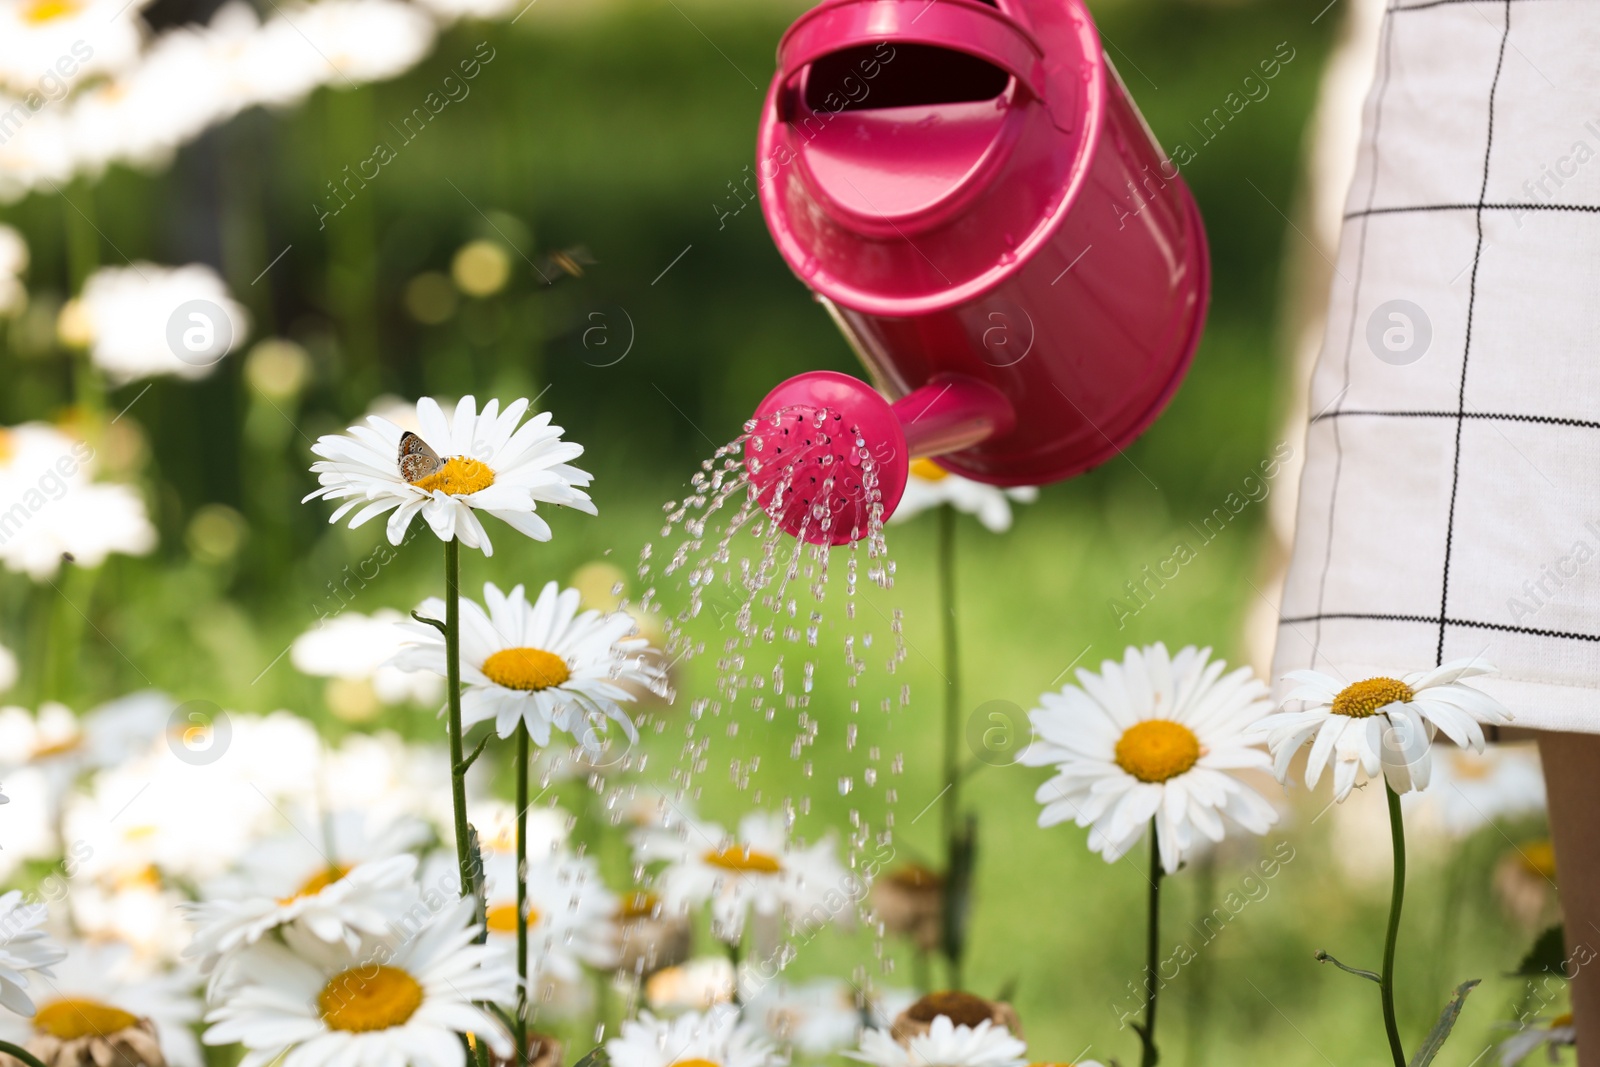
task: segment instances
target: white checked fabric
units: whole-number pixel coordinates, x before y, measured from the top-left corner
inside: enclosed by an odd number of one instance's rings
[[[1600,733],[1600,3],[1595,0],[1399,0],[1386,12],[1339,252],[1324,345],[1314,375],[1294,550],[1283,598],[1273,674],[1310,667],[1353,681],[1481,654],[1502,670],[1480,684],[1515,712],[1519,726]]]

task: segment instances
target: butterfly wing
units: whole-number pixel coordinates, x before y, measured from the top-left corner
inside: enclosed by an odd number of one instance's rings
[[[399,473],[406,482],[414,484],[435,473],[443,466],[443,462],[419,435],[406,430],[401,437],[398,454],[398,463]]]

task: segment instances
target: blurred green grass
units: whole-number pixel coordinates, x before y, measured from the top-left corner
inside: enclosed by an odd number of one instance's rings
[[[277,659],[345,575],[380,543],[380,528],[328,528],[322,505],[302,507],[310,439],[350,422],[376,393],[536,395],[586,448],[601,518],[555,515],[555,541],[538,546],[491,525],[497,555],[466,560],[465,583],[543,581],[605,556],[628,570],[698,460],[730,436],[773,382],[807,368],[853,369],[848,349],[781,262],[753,208],[719,225],[716,209],[753,159],[753,133],[776,41],[799,4],[661,4],[651,0],[450,33],[418,71],[382,87],[319,95],[295,115],[249,114],[186,149],[163,177],[114,170],[96,189],[74,189],[104,232],[102,260],[217,261],[261,329],[301,340],[316,359],[316,379],[300,406],[271,412],[251,400],[235,357],[204,383],[155,382],[130,411],[151,439],[144,476],[163,541],[156,559],[114,562],[81,597],[94,624],[75,685],[81,703],[149,683],[244,711],[289,706],[343,732],[321,707],[321,687]],[[960,598],[965,706],[1005,699],[1026,708],[1081,654],[1089,665],[1133,642],[1205,643],[1237,661],[1239,625],[1251,601],[1264,505],[1254,504],[1122,628],[1107,605],[1240,483],[1275,446],[1283,366],[1273,347],[1279,287],[1299,173],[1301,137],[1335,21],[1318,2],[1202,4],[1129,0],[1095,6],[1110,53],[1159,137],[1198,144],[1192,130],[1286,41],[1296,58],[1185,170],[1208,224],[1216,281],[1209,327],[1191,375],[1164,418],[1121,459],[1044,495],[1003,542],[963,521]],[[1112,1012],[1141,974],[1143,858],[1106,867],[1075,828],[1036,829],[1038,771],[994,767],[973,777],[967,799],[983,825],[969,984],[991,994],[1012,983],[1037,1059],[1133,1057],[1137,1045]],[[1318,947],[1370,967],[1380,952],[1385,891],[1342,876],[1319,804],[1300,802],[1283,831],[1296,857],[1163,995],[1165,1063],[1382,1063],[1384,1045],[1375,991],[1310,959]],[[1453,870],[1422,862],[1412,885],[1403,952],[1403,1026],[1416,1039],[1456,978],[1486,976],[1443,1062],[1469,1062],[1512,994],[1502,979],[1523,947],[1489,902],[1486,871],[1500,841],[1490,830],[1458,857],[1465,891],[1455,920],[1440,904]],[[916,522],[889,533],[899,570],[895,591],[867,599],[905,609],[911,709],[872,720],[862,741],[906,754],[897,807],[902,855],[936,855],[934,819],[912,819],[940,790],[932,529]],[[788,760],[789,733],[754,730],[715,740],[700,807],[730,823],[750,800],[727,784],[727,760],[762,753],[764,798],[809,793],[816,807],[804,830],[843,826],[851,803],[870,809],[878,794],[837,795],[840,735],[850,693],[824,669],[811,706],[821,723],[815,781]],[[513,285],[437,326],[417,325],[402,309],[405,283],[481,235],[515,243]],[[459,101],[321,230],[314,203],[482,39],[497,53]],[[438,590],[438,546],[425,534],[351,595],[354,610],[409,605]],[[1169,881],[1168,938],[1234,888],[1272,837]],[[45,352],[13,358],[0,408],[7,423],[56,411],[70,398],[66,364]],[[31,237],[35,284],[66,291],[65,204],[38,198],[3,213]],[[205,563],[185,549],[185,530],[197,507],[216,501],[240,510],[252,531],[237,559]],[[710,655],[687,671],[665,733],[649,742],[654,776],[677,761],[686,701],[711,689]],[[862,933],[806,945],[796,972],[846,974],[871,956]],[[583,277],[542,289],[528,259],[580,243],[599,261]],[[633,333],[626,359],[609,367],[581,342],[597,311],[622,342],[621,310]],[[47,614],[52,595],[8,581],[7,614],[14,633]],[[438,732],[421,713],[393,724],[418,737]],[[113,409],[135,401],[136,384],[109,398]],[[1434,966],[1449,943],[1449,975]]]

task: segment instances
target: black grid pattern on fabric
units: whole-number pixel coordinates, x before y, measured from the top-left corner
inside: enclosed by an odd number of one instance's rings
[[[1466,315],[1466,327],[1458,396],[1450,502],[1447,522],[1441,586],[1436,663],[1443,664],[1456,513],[1460,476],[1461,446],[1462,434],[1465,423],[1467,378],[1472,350],[1472,331],[1476,304],[1477,284],[1483,246],[1483,210],[1481,206],[1474,212],[1477,232]],[[1486,200],[1494,139],[1495,106],[1511,24],[1511,0],[1503,0],[1504,22],[1494,75],[1488,95],[1488,121],[1481,186],[1477,200],[1480,205]]]
[[[1370,409],[1342,409],[1319,414],[1311,419],[1313,423],[1335,418],[1350,417],[1411,418],[1444,418],[1474,420],[1522,422],[1587,429],[1600,429],[1600,422],[1553,416],[1507,413],[1441,410],[1392,410]]]
[[[1375,197],[1379,167],[1379,135],[1381,131],[1385,97],[1391,82],[1393,43],[1393,26],[1390,17],[1385,15],[1381,31],[1382,68],[1375,98],[1372,141],[1373,159],[1366,200],[1367,208],[1371,208]],[[1319,613],[1325,605],[1327,585],[1332,563],[1332,548],[1343,459],[1343,449],[1339,422],[1332,424],[1335,455],[1327,518],[1328,544],[1319,581],[1317,606]],[[1360,295],[1366,257],[1367,221],[1362,219],[1352,297],[1352,309]],[[1351,358],[1355,334],[1353,318],[1346,337],[1343,367],[1344,385],[1334,402],[1335,411],[1351,384]],[[1311,666],[1315,666],[1321,649],[1322,627],[1318,618],[1311,644]]]
[[[1541,637],[1600,642],[1600,634],[1560,631],[1481,621],[1437,616],[1372,613],[1336,612],[1282,618],[1281,625],[1288,625],[1335,620],[1353,620],[1413,623],[1444,627],[1457,627],[1489,630]]]
[[[1347,220],[1380,215],[1449,211],[1509,211],[1514,212],[1535,211],[1593,213],[1600,212],[1600,205],[1574,204],[1531,202],[1489,202],[1373,207],[1348,213],[1342,217]],[[1500,0],[1503,4],[1509,0]]]

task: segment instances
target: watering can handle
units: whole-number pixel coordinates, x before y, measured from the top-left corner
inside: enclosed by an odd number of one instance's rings
[[[806,66],[846,48],[883,42],[928,45],[965,53],[988,62],[1013,76],[1036,99],[1045,100],[1047,87],[1042,49],[1027,30],[996,8],[975,0],[841,0],[813,8],[792,26],[779,44],[780,82],[786,83]]]

